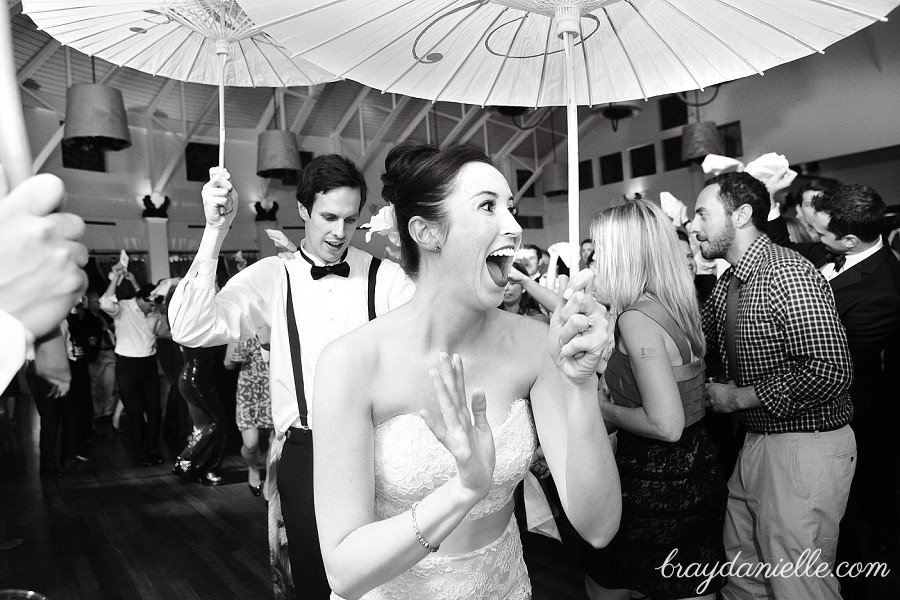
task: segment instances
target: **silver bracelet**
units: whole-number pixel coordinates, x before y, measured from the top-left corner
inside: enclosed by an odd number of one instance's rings
[[[418,527],[416,517],[416,508],[420,502],[415,502],[412,506],[411,512],[412,518],[412,525],[414,529],[416,535],[419,541],[429,552],[434,553],[439,550],[439,546],[433,546],[426,541],[422,535]]]

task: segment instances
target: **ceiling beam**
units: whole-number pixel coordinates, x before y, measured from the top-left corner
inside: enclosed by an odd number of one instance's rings
[[[529,179],[520,187],[518,192],[514,195],[514,204],[517,204],[521,197],[531,184],[535,182],[542,172],[545,167],[556,160],[556,152],[562,150],[567,144],[568,139],[564,135],[562,140],[553,147],[539,162],[536,168]],[[593,113],[579,125],[577,135],[582,136],[602,118],[597,113]]]
[[[455,141],[463,131],[467,129],[472,122],[476,120],[476,118],[485,113],[490,113],[489,109],[478,107],[471,107],[469,111],[463,115],[441,143],[441,147],[444,148],[455,143]]]
[[[65,119],[65,113],[61,110],[43,98],[34,91],[24,86],[19,86],[21,92],[29,96],[46,108],[54,112],[61,119]]]
[[[256,128],[257,134],[261,133],[268,128],[269,123],[275,115],[275,98],[273,94],[262,113]]]
[[[460,144],[465,144],[478,132],[491,117],[492,115],[490,110],[485,110],[469,128],[455,143]]]
[[[402,142],[409,138],[409,137],[424,119],[431,110],[432,104],[430,101],[425,101],[419,111],[414,118],[410,120],[407,126],[399,136],[396,142]]]
[[[45,64],[48,59],[61,47],[61,43],[53,38],[50,39],[20,70],[17,74],[17,82],[20,86],[23,83]]]
[[[340,137],[343,130],[346,127],[353,116],[359,109],[361,104],[372,90],[370,87],[364,86],[347,110],[337,125],[332,133],[332,137]]]
[[[309,92],[300,108],[291,125],[290,130],[299,135],[305,125],[324,89],[324,84],[309,87]]]
[[[22,1],[13,1],[9,3],[9,16],[10,20],[16,16],[22,13]]]
[[[177,81],[173,79],[167,79],[156,93],[150,102],[147,107],[147,113],[152,116],[158,105],[162,100],[176,85]]]
[[[393,126],[397,119],[411,101],[411,97],[407,96],[403,96],[388,116],[382,123],[378,131],[368,145],[368,150],[365,154],[362,163],[362,172],[365,172],[379,153],[379,147],[383,142],[389,129]]]
[[[217,105],[218,95],[217,88],[211,95],[203,107],[196,119],[192,128],[184,138],[160,176],[159,180],[153,185],[154,192],[162,192],[174,172],[175,168],[184,160],[184,150],[194,135],[203,125],[203,121],[212,108]]]

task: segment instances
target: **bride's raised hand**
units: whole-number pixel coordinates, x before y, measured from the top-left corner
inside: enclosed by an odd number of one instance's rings
[[[548,349],[561,373],[576,386],[593,380],[595,373],[605,368],[605,360],[611,347],[613,320],[609,318],[607,309],[594,298],[593,289],[593,272],[585,268],[569,280],[564,277],[560,278],[559,292],[556,307],[550,321]]]
[[[459,479],[464,489],[468,490],[478,499],[483,498],[489,491],[492,481],[495,464],[495,451],[493,437],[486,415],[486,400],[483,390],[476,388],[471,395],[471,411],[467,402],[462,361],[458,354],[451,357],[441,351],[439,355],[440,363],[438,369],[429,369],[441,410],[440,418],[424,409],[419,413],[436,437],[451,453],[457,461]]]

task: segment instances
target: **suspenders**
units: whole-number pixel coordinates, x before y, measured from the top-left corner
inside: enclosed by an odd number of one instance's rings
[[[286,304],[286,319],[293,372],[301,425],[303,429],[308,429],[308,408],[305,396],[301,359],[301,349],[297,324],[292,298],[292,286],[289,272],[285,266],[288,284]],[[373,257],[368,270],[367,293],[368,317],[370,321],[376,317],[375,304],[376,274],[381,263],[380,259]]]

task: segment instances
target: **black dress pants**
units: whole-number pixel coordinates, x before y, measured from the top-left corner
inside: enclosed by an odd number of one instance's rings
[[[140,461],[159,455],[159,446],[161,411],[159,381],[156,354],[146,357],[128,357],[117,355],[116,374],[120,395],[129,419],[129,434],[132,453]]]
[[[200,476],[208,472],[215,472],[222,463],[226,440],[226,420],[215,375],[218,355],[215,348],[183,348],[184,365],[179,382],[181,394],[187,404],[193,428],[190,440],[176,460],[176,464],[187,477]]]
[[[44,379],[35,374],[33,362],[26,368],[26,381],[36,406],[40,419],[39,448],[40,452],[39,467],[42,472],[58,469],[60,463],[73,458],[77,452],[78,438],[78,408],[76,403],[70,399],[68,395],[57,398],[49,398],[50,386]],[[58,452],[57,442],[62,427],[61,437],[62,451]]]
[[[329,600],[330,590],[321,554],[315,514],[313,487],[313,437],[311,432],[304,433],[293,428],[284,446],[278,468],[277,483],[281,499],[281,508],[287,535],[292,577],[295,589],[303,591],[297,597],[312,600]]]

